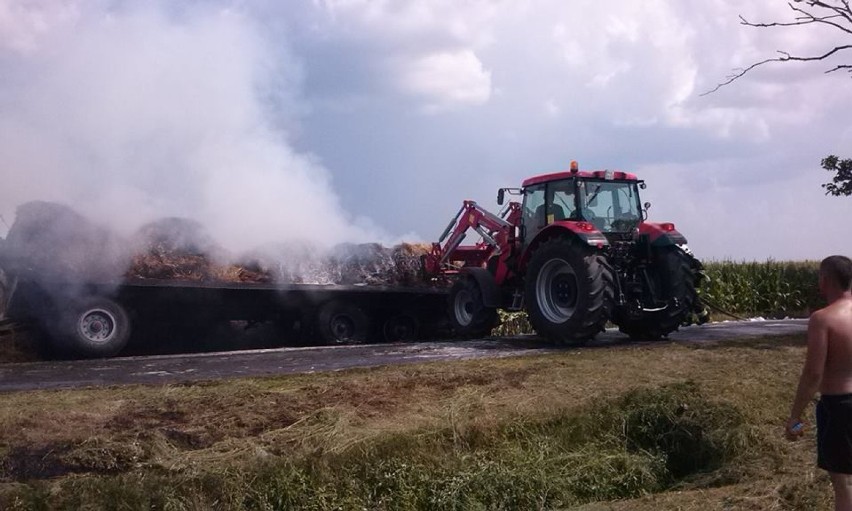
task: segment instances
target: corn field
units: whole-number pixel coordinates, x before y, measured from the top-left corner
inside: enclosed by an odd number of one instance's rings
[[[714,318],[729,319],[720,310],[743,317],[763,317],[767,318],[806,317],[811,311],[825,305],[818,291],[818,261],[790,261],[740,262],[725,260],[704,263],[706,278],[699,289],[699,293]],[[501,311],[499,325],[492,331],[492,335],[504,336],[534,333],[525,312],[508,313]]]

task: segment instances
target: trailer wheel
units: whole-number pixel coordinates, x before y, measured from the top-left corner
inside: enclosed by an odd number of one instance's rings
[[[367,315],[357,306],[341,302],[333,301],[322,306],[317,317],[317,329],[322,340],[328,344],[360,343],[366,341],[369,331],[369,321]]]
[[[614,318],[621,332],[638,341],[649,341],[660,340],[678,329],[691,313],[698,298],[695,284],[697,276],[689,256],[676,246],[655,248],[652,262],[650,279],[658,294],[670,304],[662,311],[649,312],[634,316],[619,314]]]
[[[109,299],[101,297],[92,297],[73,303],[69,308],[60,312],[59,331],[53,336],[57,349],[74,356],[91,357],[106,357],[118,354],[127,344],[131,331],[129,316],[123,307]]]
[[[463,278],[456,281],[450,290],[449,299],[449,315],[452,327],[455,332],[467,337],[480,337],[489,335],[498,322],[497,309],[484,306],[482,292],[477,282],[472,278]]]
[[[401,313],[390,316],[384,323],[382,331],[385,342],[409,342],[414,341],[418,338],[419,330],[419,322],[414,315],[406,313]]]
[[[577,344],[587,341],[603,330],[612,310],[614,299],[613,273],[605,258],[589,247],[582,246],[565,238],[555,238],[544,242],[533,253],[526,271],[525,296],[529,318],[537,333],[558,343]]]

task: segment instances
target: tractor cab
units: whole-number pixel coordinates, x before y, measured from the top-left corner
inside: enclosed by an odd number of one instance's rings
[[[581,172],[577,170],[576,162],[572,162],[571,171],[532,177],[522,184],[523,201],[521,221],[524,233],[525,244],[531,242],[541,230],[557,222],[585,222],[591,224],[608,238],[621,238],[632,235],[642,219],[642,210],[639,192],[641,182],[634,175],[622,172],[608,171]]]

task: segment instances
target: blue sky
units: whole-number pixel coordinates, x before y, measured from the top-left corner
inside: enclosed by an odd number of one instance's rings
[[[223,244],[238,251],[271,241],[305,239],[324,242],[436,238],[464,198],[495,208],[496,188],[517,185],[528,176],[567,168],[573,158],[584,168],[633,170],[649,182],[644,199],[652,202],[651,220],[675,222],[700,258],[797,259],[852,252],[850,221],[852,199],[825,197],[819,185],[831,177],[818,164],[826,154],[852,155],[852,80],[844,74],[825,75],[828,64],[786,64],[760,69],[712,95],[701,97],[732,70],[784,50],[809,54],[839,40],[831,31],[815,28],[760,30],[738,25],[738,14],[754,20],[791,19],[786,1],[664,1],[521,0],[421,1],[316,0],[309,2],[238,1],[170,2],[40,1],[5,0],[0,6],[0,213],[10,223],[17,204],[34,199],[60,200],[124,232],[158,216],[177,215],[200,219]]]

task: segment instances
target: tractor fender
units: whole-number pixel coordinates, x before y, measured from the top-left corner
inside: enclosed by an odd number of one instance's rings
[[[542,242],[552,238],[562,236],[577,240],[580,244],[587,245],[596,249],[601,249],[609,245],[607,238],[592,224],[587,222],[573,221],[558,221],[549,225],[540,231],[527,247],[519,263],[520,267],[524,269],[531,255]]]
[[[675,245],[685,245],[688,241],[680,232],[676,230],[674,224],[670,223],[660,223],[642,222],[639,226],[639,231],[640,235],[648,236],[648,239],[652,247],[659,247]]]
[[[460,273],[468,278],[473,278],[478,285],[482,293],[483,306],[496,308],[501,306],[501,296],[499,288],[493,275],[486,268],[472,267],[461,268]]]

